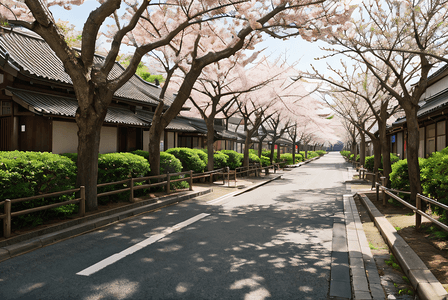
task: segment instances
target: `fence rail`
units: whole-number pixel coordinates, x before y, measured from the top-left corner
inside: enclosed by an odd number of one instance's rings
[[[130,192],[129,200],[131,203],[135,202],[134,191],[154,187],[164,186],[167,194],[171,191],[170,187],[172,183],[185,181],[189,182],[189,189],[193,191],[193,179],[196,179],[209,177],[212,183],[215,176],[223,175],[223,184],[225,184],[225,178],[230,183],[230,176],[234,174],[235,187],[236,183],[237,175],[241,175],[245,173],[247,177],[254,171],[258,177],[258,170],[274,168],[274,174],[281,164],[277,163],[266,167],[261,167],[260,165],[237,168],[241,171],[236,170],[232,172],[229,168],[224,168],[201,173],[194,173],[191,171],[135,178],[131,178],[115,182],[103,183],[97,184],[97,188],[123,184],[128,186],[122,188],[97,194],[97,197],[101,197],[108,196],[125,192]],[[79,216],[85,216],[85,187],[81,186],[80,188],[28,197],[13,199],[7,199],[0,202],[0,206],[3,205],[4,211],[0,216],[0,220],[3,219],[3,236],[8,239],[11,235],[11,218],[22,215],[70,204],[79,204]],[[11,212],[11,204],[38,199],[55,197],[68,194],[79,193],[80,193],[80,198],[65,201],[15,212]],[[134,185],[138,182],[149,182],[141,185]],[[171,179],[175,176],[180,176],[183,178]],[[156,180],[163,180],[159,182],[150,182]]]
[[[388,195],[402,204],[415,212],[415,228],[419,229],[421,225],[421,220],[422,216],[423,216],[438,226],[448,232],[448,226],[435,219],[424,211],[422,209],[422,201],[435,205],[443,209],[448,211],[448,205],[443,204],[436,200],[417,193],[416,198],[416,206],[414,206],[400,197],[393,193],[411,194],[410,192],[387,188],[384,184],[384,177],[381,177],[383,185],[377,182],[375,183],[376,189],[376,198],[379,202],[379,190],[383,191],[382,192],[382,204],[386,206],[387,199],[387,195]]]

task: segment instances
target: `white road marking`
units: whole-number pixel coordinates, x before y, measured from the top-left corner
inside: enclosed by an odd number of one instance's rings
[[[93,274],[114,263],[129,255],[130,255],[142,249],[147,246],[156,242],[170,234],[183,228],[197,221],[210,215],[206,213],[202,213],[175,225],[165,230],[160,234],[156,234],[130,247],[99,262],[77,273],[77,275],[88,276]]]
[[[205,203],[208,204],[216,204],[226,199],[227,198],[231,197],[235,195],[241,191],[235,191],[235,192],[228,194],[225,195],[215,199],[211,200]]]

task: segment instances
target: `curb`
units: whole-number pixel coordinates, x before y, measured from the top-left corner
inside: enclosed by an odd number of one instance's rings
[[[442,285],[430,271],[419,257],[398,233],[385,217],[365,195],[356,193],[358,194],[363,204],[366,208],[370,216],[386,241],[401,267],[419,296],[421,300],[448,299],[448,294]]]
[[[62,240],[93,230],[111,223],[166,206],[200,196],[212,192],[212,189],[207,189],[202,191],[190,193],[185,195],[179,195],[164,197],[164,199],[154,203],[158,199],[153,199],[140,203],[133,204],[129,210],[129,206],[118,209],[112,210],[112,212],[105,212],[75,220],[52,228],[46,228],[36,232],[31,233],[32,237],[26,240],[20,236],[15,239],[22,239],[22,241],[16,242],[10,240],[2,242],[4,245],[0,246],[0,262],[8,259],[12,257],[17,256]],[[49,233],[47,231],[54,231]]]
[[[257,188],[270,182],[278,179],[282,177],[282,175],[279,175],[277,176],[262,182],[256,184],[252,186],[248,187],[237,193],[232,196],[238,196],[242,194]]]

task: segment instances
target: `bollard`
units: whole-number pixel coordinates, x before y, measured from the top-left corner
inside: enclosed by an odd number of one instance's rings
[[[382,177],[380,178],[382,183],[383,189],[382,187],[383,191],[382,191],[383,193],[383,206],[386,206],[386,195],[385,191],[386,185],[385,187],[386,183],[386,177]]]
[[[422,205],[420,195],[421,194],[417,194],[416,199],[416,207],[417,209],[415,223],[415,228],[418,229],[420,228],[421,224],[421,216],[418,212],[420,209],[421,211]]]
[[[190,179],[189,181],[190,185],[189,190],[192,191],[193,191],[193,179],[192,174],[193,176],[193,172],[194,171],[190,170]],[[205,182],[205,178],[204,176],[204,180]]]
[[[85,186],[80,186],[80,197],[81,197],[79,210],[80,217],[84,217],[85,215],[85,202],[86,198],[85,193]]]
[[[9,238],[11,234],[11,201],[10,199],[6,199],[4,205],[4,212],[5,216],[3,220],[3,233],[5,238]]]

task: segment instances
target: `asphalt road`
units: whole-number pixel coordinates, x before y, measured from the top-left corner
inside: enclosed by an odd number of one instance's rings
[[[8,260],[0,263],[0,299],[326,299],[329,293],[332,235],[333,223],[343,210],[342,199],[345,189],[343,182],[344,161],[339,153],[331,153],[316,161],[285,173],[283,179],[274,181],[242,195],[209,201],[205,196],[130,219]]]

